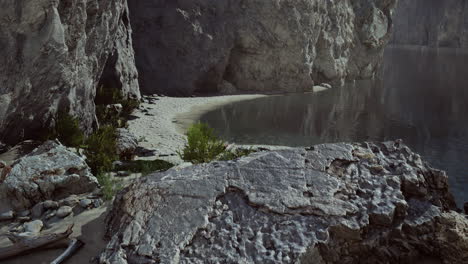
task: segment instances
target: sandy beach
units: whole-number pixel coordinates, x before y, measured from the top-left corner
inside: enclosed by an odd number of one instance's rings
[[[164,97],[146,97],[145,102],[141,104],[139,109],[134,112],[135,119],[128,121],[130,132],[134,134],[140,141],[139,145],[145,149],[154,150],[155,156],[145,158],[150,159],[160,158],[173,162],[178,163],[182,162],[175,152],[183,148],[186,140],[184,133],[187,127],[194,122],[204,113],[225,104],[268,96],[259,94],[250,94],[246,95],[217,96],[207,97],[190,97],[186,98]],[[153,102],[149,103],[148,98]]]

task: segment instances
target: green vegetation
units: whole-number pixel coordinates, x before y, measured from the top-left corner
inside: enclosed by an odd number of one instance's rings
[[[118,160],[118,156],[116,152],[116,143],[117,137],[116,132],[116,128],[111,126],[103,126],[87,138],[85,142],[85,152],[86,160],[92,171],[95,175],[107,172],[112,170],[112,163],[117,160]]]
[[[185,161],[195,163],[193,164],[210,162],[216,160],[232,160],[252,153],[255,150],[249,149],[237,149],[233,151],[226,150],[227,143],[224,142],[215,135],[214,130],[204,123],[194,123],[188,130],[186,134],[187,136],[187,143],[182,152],[178,152],[179,156]]]
[[[69,110],[60,111],[54,119],[54,126],[51,128],[44,128],[42,139],[46,140],[58,138],[62,144],[68,147],[73,147],[78,149],[78,154],[80,148],[84,149],[84,153],[87,163],[98,180],[103,189],[104,199],[111,199],[115,193],[121,188],[120,182],[112,178],[108,172],[112,171],[113,167],[113,162],[120,159],[116,152],[117,135],[116,129],[122,127],[126,127],[126,123],[133,110],[139,106],[139,100],[127,98],[121,94],[120,89],[109,89],[102,86],[97,89],[95,100],[96,108],[96,114],[101,127],[86,138],[79,126],[79,120],[68,114]],[[159,161],[152,162],[136,163],[131,169],[147,174],[153,171],[166,169],[173,166]],[[117,104],[122,104],[122,109],[107,106]]]
[[[135,160],[133,161],[126,162],[122,165],[118,166],[113,170],[118,171],[127,171],[135,173],[140,173],[144,176],[145,176],[151,173],[159,171],[164,171],[174,166],[173,164],[162,160]]]
[[[224,142],[218,139],[214,133],[214,130],[207,125],[202,123],[194,123],[188,130],[186,134],[188,142],[182,152],[177,153],[184,161],[188,161],[194,163],[204,163],[209,162],[214,160],[226,150],[226,146]]]
[[[110,174],[111,173],[100,173],[96,175],[97,179],[102,188],[102,192],[104,200],[111,200],[119,190],[121,190],[123,186],[122,185],[121,181],[112,178]]]
[[[105,88],[104,86],[100,86],[97,90],[95,99],[96,109],[96,114],[100,123],[100,124],[113,126],[118,128],[127,126],[127,120],[135,108],[136,109],[139,105],[139,101],[135,99],[127,98],[121,94],[120,90],[111,88]],[[122,109],[118,112],[116,109],[108,108],[107,105],[118,104],[122,105]]]
[[[112,170],[113,164],[114,161],[118,160],[118,156],[116,152],[116,142],[117,138],[116,133],[116,128],[111,126],[103,126],[88,137],[85,142],[85,149],[84,153],[86,157],[86,162],[90,167],[92,172],[96,177],[100,185],[102,186],[103,196],[105,200],[111,200],[115,193],[121,189],[122,185],[118,180],[112,178],[109,172]]]
[[[79,126],[79,121],[64,111],[59,111],[55,118],[55,125],[53,128],[49,129],[46,136],[46,140],[51,139],[58,139],[63,144],[70,147],[79,148],[81,147],[84,141],[84,135]]]
[[[250,155],[250,154],[255,152],[256,151],[251,148],[247,149],[236,149],[232,151],[225,151],[219,158],[219,160],[223,160],[223,161],[236,159],[241,157]]]

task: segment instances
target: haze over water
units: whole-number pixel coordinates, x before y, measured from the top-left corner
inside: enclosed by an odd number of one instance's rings
[[[352,141],[380,141],[401,139],[415,151],[419,153],[435,167],[446,170],[449,174],[450,186],[460,207],[468,198],[468,68],[466,64],[468,57],[466,52],[454,50],[415,48],[388,48],[385,55],[382,77],[373,81],[358,81],[341,88],[336,88],[316,94],[295,94],[262,98],[230,104],[205,114],[200,119],[218,131],[224,140],[241,144],[265,144],[295,146],[308,146],[321,143]]]

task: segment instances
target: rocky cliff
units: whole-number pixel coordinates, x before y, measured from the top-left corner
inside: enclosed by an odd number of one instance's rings
[[[446,173],[432,168],[400,141],[373,144],[326,144],[309,148],[257,153],[234,161],[209,163],[155,174],[136,181],[117,196],[111,212],[107,218],[107,233],[111,240],[100,258],[100,263],[330,263],[429,263],[468,263],[468,219],[456,212],[453,199],[449,192]]]
[[[241,90],[289,92],[300,91],[311,88],[314,82],[331,81],[339,82],[344,79],[371,78],[380,64],[383,49],[390,36],[392,25],[391,13],[395,5],[396,0],[362,0],[352,1],[294,0],[274,1],[260,0],[250,1],[236,0],[224,1],[192,0],[168,1],[130,0],[129,5],[134,35],[134,46],[142,91],[146,93],[163,93],[171,95],[189,95],[195,92],[211,92],[235,88]]]
[[[468,48],[468,1],[462,0],[399,0],[398,8],[395,12],[394,23],[394,33],[390,43],[400,45],[413,45],[437,47]]]
[[[94,100],[97,84],[113,85],[122,90],[125,95],[139,97],[139,91],[130,34],[130,28],[126,0],[105,0],[101,1],[71,0],[5,0],[0,2],[0,56],[2,60],[0,67],[0,140],[10,144],[26,138],[34,138],[44,126],[53,125],[52,118],[58,110],[66,110],[79,119],[84,130],[90,131],[96,122]]]

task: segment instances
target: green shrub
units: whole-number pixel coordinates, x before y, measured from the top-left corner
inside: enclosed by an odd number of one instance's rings
[[[159,171],[164,171],[174,166],[173,164],[162,160],[133,160],[135,161],[130,161],[123,164],[123,165],[118,166],[113,170],[117,171],[124,170],[122,171],[127,171],[135,173],[142,173],[143,177],[151,173]]]
[[[137,99],[127,98],[122,95],[121,91],[115,88],[105,88],[104,86],[100,86],[97,90],[95,99],[96,109],[96,114],[99,121],[101,125],[108,125],[116,127],[126,127],[128,118],[130,116],[134,109],[138,108],[140,103]],[[111,105],[112,104],[122,104],[122,111],[119,113],[111,109],[107,109],[107,105]]]
[[[106,105],[96,105],[96,115],[99,121],[100,125],[112,126],[118,128],[123,127],[125,122],[117,112],[113,111],[110,109],[108,109]]]
[[[134,99],[123,99],[119,102],[122,104],[122,114],[121,114],[124,118],[128,119],[128,117],[132,114],[133,110],[134,110],[139,107],[140,103],[138,100]]]
[[[187,136],[187,143],[183,151],[178,153],[181,158],[185,161],[188,161],[194,163],[204,163],[209,162],[214,160],[221,154],[225,151],[226,147],[224,142],[218,139],[214,133],[213,129],[207,125],[203,123],[194,123],[188,130],[186,134]]]
[[[100,173],[96,175],[97,179],[102,188],[102,192],[104,200],[111,200],[119,190],[121,190],[123,186],[121,182],[115,179],[113,179],[109,173]]]
[[[112,169],[112,163],[117,160],[118,160],[118,156],[116,152],[116,141],[117,139],[116,128],[111,126],[103,126],[87,138],[85,146],[85,150],[86,162],[90,167],[94,175],[96,175],[111,171]]]
[[[60,142],[66,146],[71,147],[80,148],[84,141],[84,134],[81,130],[79,126],[79,121],[64,111],[59,111],[55,118],[55,126],[49,129],[47,134],[46,139],[59,139]]]
[[[218,159],[223,161],[236,159],[241,157],[250,155],[250,154],[255,152],[256,151],[251,148],[247,149],[243,149],[239,148],[232,151],[225,151]]]

